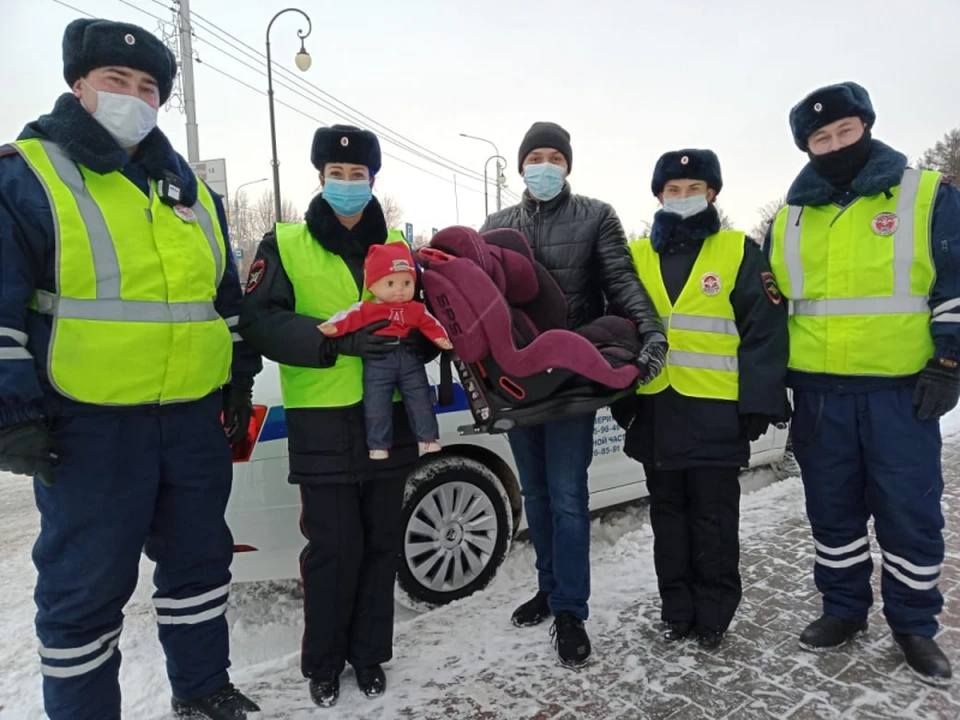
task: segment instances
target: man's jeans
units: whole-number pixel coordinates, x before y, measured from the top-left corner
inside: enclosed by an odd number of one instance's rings
[[[519,473],[529,531],[536,551],[539,589],[550,593],[549,603],[552,613],[570,612],[583,621],[587,619],[590,588],[589,546],[590,540],[588,469],[593,457],[593,432],[595,412],[568,417],[541,425],[509,430],[508,437]]]
[[[431,390],[423,362],[414,354],[406,351],[399,346],[384,359],[374,361],[364,360],[363,366],[364,406],[368,450],[391,450],[393,439],[393,395],[395,389],[399,390],[413,431],[419,442],[435,442],[440,438]]]

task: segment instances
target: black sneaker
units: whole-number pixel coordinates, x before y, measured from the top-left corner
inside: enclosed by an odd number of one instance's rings
[[[384,672],[380,666],[376,665],[368,668],[358,669],[355,670],[358,685],[361,691],[366,697],[371,699],[379,697],[384,694],[386,687],[386,678]]]
[[[941,650],[934,639],[910,635],[902,635],[894,633],[893,638],[904,654],[908,666],[913,674],[920,680],[925,683],[937,686],[945,686],[950,684],[952,680],[952,672],[950,662]]]
[[[316,705],[322,708],[328,708],[333,706],[338,702],[340,686],[339,678],[340,672],[333,670],[328,671],[319,671],[311,678],[309,688],[311,699]]]
[[[562,612],[557,614],[550,631],[561,665],[571,668],[578,668],[584,666],[587,662],[591,653],[591,644],[584,627],[584,623],[569,612]]]
[[[708,651],[712,651],[718,648],[721,644],[724,637],[723,633],[708,629],[697,629],[697,636],[698,646],[703,650]]]
[[[207,697],[194,700],[182,700],[174,696],[171,702],[172,709],[177,718],[185,718],[215,720],[252,720],[260,717],[260,709],[256,704],[246,697],[229,682]]]
[[[838,648],[850,641],[866,634],[868,627],[867,621],[847,621],[831,615],[824,614],[817,620],[811,623],[802,633],[799,640],[800,647],[808,651],[817,652]]]
[[[665,628],[662,634],[663,639],[668,642],[676,642],[684,639],[692,632],[692,624],[684,621],[666,621],[664,624]]]
[[[536,595],[530,600],[519,606],[513,613],[511,617],[512,624],[517,627],[527,627],[534,626],[539,624],[552,615],[548,602],[549,593],[543,591],[538,591]]]

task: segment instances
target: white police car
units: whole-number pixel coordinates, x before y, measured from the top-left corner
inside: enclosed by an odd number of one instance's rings
[[[399,600],[416,609],[440,605],[469,595],[488,585],[506,556],[515,533],[523,527],[522,504],[516,468],[505,434],[459,435],[457,428],[474,423],[461,385],[456,384],[454,405],[437,408],[443,452],[423,457],[419,466],[408,479],[404,503],[404,536],[398,580]],[[232,571],[236,582],[299,578],[299,554],[305,542],[299,530],[300,502],[298,487],[288,484],[287,432],[277,365],[267,359],[254,387],[254,415],[246,442],[235,454],[232,492],[226,515],[234,536],[235,553]],[[597,413],[594,437],[594,459],[589,472],[592,510],[635,500],[647,494],[642,467],[621,453],[623,433],[606,407]],[[751,467],[781,462],[789,433],[785,429],[772,428],[752,445]]]

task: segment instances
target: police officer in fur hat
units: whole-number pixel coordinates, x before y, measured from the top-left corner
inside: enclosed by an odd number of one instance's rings
[[[837,647],[864,633],[872,601],[871,580],[873,566],[867,522],[873,516],[882,557],[881,584],[884,614],[911,670],[923,681],[939,685],[951,680],[951,664],[934,641],[943,600],[938,584],[944,557],[940,417],[956,406],[960,392],[960,283],[960,194],[940,173],[909,168],[905,156],[871,137],[876,115],[867,91],[853,81],[820,88],[799,102],[789,114],[796,146],[810,159],[788,191],[787,200],[768,233],[766,247],[778,284],[790,304],[790,355],[788,381],[794,392],[793,444],[802,474],[816,549],[815,582],[823,597],[823,614],[800,634],[801,647],[818,651]]]
[[[614,416],[626,427],[625,453],[643,464],[651,501],[650,516],[655,537],[654,556],[667,641],[679,641],[694,632],[701,647],[710,651],[719,646],[741,599],[738,534],[740,489],[739,470],[749,464],[750,442],[758,439],[771,424],[789,418],[785,382],[788,353],[787,317],[782,298],[758,243],[739,231],[722,229],[715,201],[723,185],[718,157],[710,150],[686,149],[665,153],[656,164],[651,190],[664,206],[655,216],[650,237],[629,243],[639,276],[664,320],[670,349],[665,369],[655,381],[639,388],[635,399],[618,402]]]
[[[241,720],[259,708],[229,683],[229,635],[226,621],[233,543],[224,515],[233,477],[229,443],[244,439],[252,412],[251,387],[261,359],[231,332],[239,317],[241,293],[221,200],[202,183],[157,127],[157,110],[169,97],[176,71],[176,59],[160,40],[138,26],[96,19],[79,19],[67,26],[63,40],[64,77],[71,90],[58,99],[52,112],[27,125],[15,143],[0,147],[0,454],[0,469],[36,477],[34,487],[42,525],[33,555],[38,570],[36,623],[46,714],[55,720],[101,720],[120,717],[119,650],[124,606],[136,587],[141,550],[156,562],[154,599],[176,716]]]
[[[402,232],[388,229],[382,208],[371,192],[382,161],[378,138],[371,132],[347,125],[336,125],[316,131],[310,159],[319,173],[323,192],[310,203],[303,224],[281,224],[263,238],[249,273],[239,332],[260,352],[280,364],[283,397],[289,433],[290,482],[300,486],[302,503],[301,529],[308,543],[300,556],[304,591],[304,633],[300,666],[314,703],[325,708],[337,703],[340,677],[346,663],[353,665],[359,687],[368,698],[383,694],[387,680],[380,665],[392,658],[394,582],[402,535],[402,508],[406,478],[418,461],[418,446],[401,401],[393,404],[394,443],[387,460],[371,460],[367,447],[363,401],[363,362],[386,358],[395,339],[373,334],[388,324],[385,320],[339,337],[324,337],[318,326],[363,299],[371,299],[364,283],[364,261],[371,246],[405,241]],[[425,363],[436,357],[435,345],[417,331],[400,341]]]

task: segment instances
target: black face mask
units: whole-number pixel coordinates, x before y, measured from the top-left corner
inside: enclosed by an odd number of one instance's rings
[[[832,152],[821,155],[815,155],[808,151],[808,156],[812,165],[818,174],[838,189],[847,189],[863,168],[869,159],[872,148],[872,138],[869,128],[858,141],[853,144]]]

